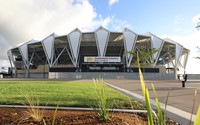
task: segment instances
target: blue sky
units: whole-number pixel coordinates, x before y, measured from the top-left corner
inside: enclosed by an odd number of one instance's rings
[[[104,17],[113,16],[117,19],[122,21],[126,21],[128,25],[130,25],[133,30],[140,33],[143,33],[147,31],[150,31],[156,34],[172,34],[175,32],[177,33],[176,27],[178,29],[193,29],[195,26],[193,22],[192,23],[192,18],[196,15],[200,13],[200,7],[199,9],[200,1],[194,0],[187,1],[177,0],[168,0],[164,1],[156,0],[122,0],[115,3],[111,6],[109,6],[109,1],[103,0],[98,1],[96,0],[90,0],[91,4],[95,7],[96,12]],[[112,29],[114,27],[108,27]],[[179,34],[183,34],[181,31]]]
[[[54,32],[59,35],[67,34],[77,27],[82,31],[95,31],[100,25],[112,31],[122,31],[126,27],[139,34],[150,32],[162,38],[168,37],[181,44],[191,50],[187,68],[187,73],[200,73],[200,60],[195,60],[193,57],[198,55],[196,46],[200,46],[200,31],[195,30],[195,27],[200,17],[200,1],[196,0],[167,0],[163,1],[159,0],[15,0],[17,1],[9,0],[0,0],[0,48],[2,52],[0,54],[0,66],[8,66],[9,64],[7,56],[7,50],[32,39],[41,40]]]

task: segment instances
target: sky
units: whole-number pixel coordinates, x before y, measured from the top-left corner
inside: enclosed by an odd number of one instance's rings
[[[7,55],[8,50],[22,43],[24,43],[32,39],[41,40],[53,33],[60,35],[64,35],[67,34],[76,28],[78,28],[82,31],[95,31],[100,25],[111,31],[122,31],[126,27],[138,34],[143,34],[147,32],[151,32],[161,38],[169,38],[181,44],[186,48],[190,49],[190,55],[185,73],[200,73],[200,60],[194,59],[194,57],[200,55],[197,51],[197,46],[200,46],[200,32],[195,28],[200,17],[200,0],[189,0],[185,1],[179,0],[167,0],[163,1],[159,0],[0,0],[0,66],[10,66]]]

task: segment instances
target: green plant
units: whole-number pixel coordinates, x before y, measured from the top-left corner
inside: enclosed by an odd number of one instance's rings
[[[53,125],[55,124],[55,122],[57,114],[58,106],[59,106],[58,104],[54,112],[52,124]]]
[[[160,125],[164,125],[165,123],[165,117],[163,117],[163,115],[160,105],[156,91],[154,86],[152,83],[152,87],[156,101],[157,110],[158,114],[157,112],[158,120],[158,124]]]
[[[43,117],[43,110],[41,110],[38,108],[36,107],[39,106],[39,101],[38,97],[34,97],[34,96],[30,94],[25,94],[27,95],[24,95],[27,101],[27,105],[29,106],[28,111],[28,115],[33,118],[36,122],[38,122],[42,121]]]
[[[198,110],[196,117],[195,122],[194,120],[194,125],[200,125],[200,104]]]
[[[144,80],[143,75],[140,68],[139,57],[137,53],[137,55],[138,66],[139,72],[140,80],[143,94],[145,98],[146,107],[148,114],[148,125],[154,125],[154,120],[152,114],[153,112],[154,114],[154,112],[151,107],[150,102],[150,100],[149,93]],[[166,108],[168,100],[169,95],[169,91],[168,93],[165,104],[165,110],[164,115],[163,115],[160,105],[156,91],[154,86],[152,83],[152,87],[154,94],[156,102],[157,110],[158,113],[157,113],[156,117],[158,121],[157,125],[165,125],[166,123]],[[199,106],[195,121],[194,120],[194,125],[200,125],[200,106]],[[194,109],[194,105],[196,100],[197,90],[195,90],[194,99],[192,110],[190,121],[190,125],[191,124],[192,116]]]
[[[195,90],[194,95],[194,99],[192,109],[190,120],[190,124],[188,125],[191,125],[193,113],[194,112],[194,108],[196,100],[197,90]]]
[[[97,96],[97,101],[98,109],[96,110],[98,115],[102,121],[107,122],[109,119],[107,107],[107,99],[105,91],[105,85],[102,83],[104,83],[103,79],[102,79],[98,78],[100,79],[93,79],[94,87],[96,88],[94,88],[96,92]]]
[[[138,63],[139,73],[141,85],[144,97],[145,97],[146,108],[148,113],[148,125],[154,125],[154,119],[152,114],[154,113],[158,121],[158,125],[165,125],[165,113],[163,117],[163,115],[160,105],[157,94],[155,88],[153,84],[152,85],[153,90],[156,101],[157,111],[157,113],[158,111],[157,116],[154,112],[151,107],[149,94],[148,89],[146,86],[143,76],[142,72],[141,72],[139,60],[139,56],[137,54],[137,59]],[[166,111],[166,105],[168,100],[169,92],[166,100],[165,109]]]
[[[163,117],[165,123],[166,121],[166,111],[168,100],[170,91],[171,91],[171,87],[170,89],[168,92],[165,103],[165,107],[164,116],[163,115],[164,119]]]
[[[53,115],[52,125],[55,125],[55,122],[56,118],[59,105],[57,105]],[[47,125],[44,119],[43,120],[44,125]],[[62,118],[60,124],[61,125],[62,125]]]
[[[149,94],[148,89],[145,84],[145,83],[142,72],[140,68],[139,57],[137,53],[137,57],[139,72],[140,80],[143,94],[145,98],[146,107],[148,115],[148,125],[154,125],[154,121],[152,113],[152,108],[151,107]]]

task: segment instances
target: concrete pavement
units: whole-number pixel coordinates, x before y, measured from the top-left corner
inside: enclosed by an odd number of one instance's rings
[[[197,81],[193,82],[186,82],[186,86],[187,87],[183,88],[181,82],[176,80],[164,80],[154,81],[146,80],[145,82],[149,90],[151,100],[152,99],[154,99],[153,91],[151,85],[152,84],[154,84],[158,97],[160,102],[165,104],[166,98],[169,91],[168,104],[171,106],[180,109],[189,113],[191,114],[194,101],[194,95],[196,89],[197,91],[196,101],[195,103],[194,110],[194,114],[196,114],[198,109],[198,107],[200,104],[200,82]],[[142,96],[142,94],[141,85],[139,80],[103,80],[106,82],[113,85],[118,87],[132,92]]]

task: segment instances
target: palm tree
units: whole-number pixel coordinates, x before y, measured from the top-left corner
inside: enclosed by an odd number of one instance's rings
[[[198,22],[196,27],[198,31],[200,28],[200,22]],[[200,18],[199,19],[200,21]]]
[[[197,51],[200,55],[200,47],[197,46],[197,50],[198,49]],[[200,56],[196,56],[198,57],[193,57],[196,59],[200,59]]]
[[[148,65],[154,63],[153,54],[159,51],[158,50],[158,49],[153,48],[151,49],[146,49],[146,48],[144,45],[142,46],[137,47],[135,51],[129,51],[128,53],[132,54],[134,56],[132,57],[137,57],[137,52],[138,54],[138,55],[140,59],[140,64],[143,65]],[[137,60],[136,60],[132,63],[137,64]]]

